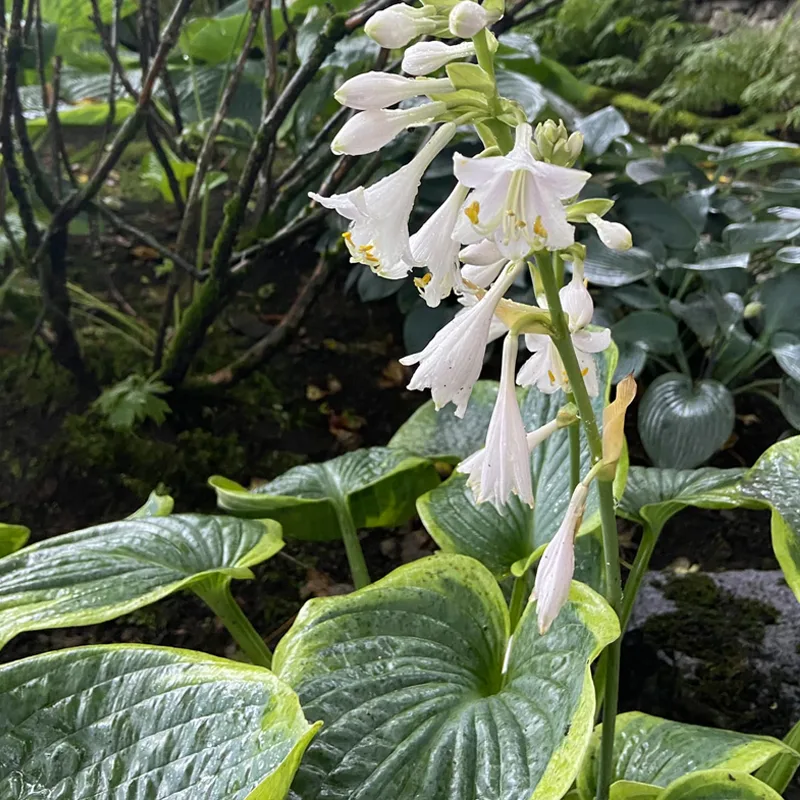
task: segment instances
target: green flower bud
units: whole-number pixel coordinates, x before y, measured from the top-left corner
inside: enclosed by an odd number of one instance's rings
[[[574,164],[581,152],[583,144],[583,136],[577,132],[569,134],[562,120],[557,123],[552,120],[547,120],[536,126],[532,148],[532,153],[536,159],[561,166],[570,167]]]
[[[762,303],[758,302],[750,302],[745,306],[744,310],[743,315],[745,319],[751,319],[760,315],[764,307]]]

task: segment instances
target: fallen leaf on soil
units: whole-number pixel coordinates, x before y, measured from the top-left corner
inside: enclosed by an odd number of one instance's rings
[[[145,245],[139,245],[132,248],[131,252],[134,257],[141,260],[150,261],[162,260],[160,254],[154,249]]]
[[[378,381],[378,386],[383,389],[390,388],[397,388],[405,385],[407,377],[407,372],[405,367],[396,360],[392,360],[386,365],[382,371],[382,376]]]
[[[679,575],[698,572],[700,568],[698,564],[694,564],[687,558],[682,556],[677,558],[669,565],[668,569]]]
[[[737,415],[737,419],[743,424],[748,427],[761,421],[757,414],[743,414],[741,415]]]
[[[308,400],[314,402],[318,401],[327,396],[328,392],[313,384],[306,385],[305,395]]]
[[[346,583],[337,583],[326,573],[311,567],[307,572],[306,577],[306,581],[301,587],[299,592],[301,599],[305,600],[310,597],[325,597],[346,594],[353,591],[353,586]]]

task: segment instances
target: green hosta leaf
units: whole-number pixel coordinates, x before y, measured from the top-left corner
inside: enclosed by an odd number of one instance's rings
[[[617,717],[614,746],[612,782],[623,781],[662,787],[667,787],[681,777],[700,770],[723,769],[748,773],[754,771],[774,756],[789,749],[777,739],[679,723],[637,712],[630,712]],[[601,726],[598,727],[578,779],[579,792],[584,800],[595,797]]]
[[[723,149],[714,159],[722,168],[734,168],[741,174],[753,169],[757,169],[777,163],[788,162],[795,162],[800,160],[800,148],[796,144],[785,142],[778,142],[757,141],[753,142],[744,142],[733,144]]]
[[[531,454],[531,465],[536,506],[532,510],[514,495],[501,512],[491,503],[477,504],[463,474],[456,472],[440,486],[418,499],[417,509],[424,525],[442,550],[471,556],[479,560],[498,577],[506,576],[517,563],[519,572],[534,554],[540,553],[556,532],[564,516],[570,495],[569,435],[565,428],[554,433]],[[566,401],[563,394],[546,395],[533,388],[522,394],[520,406],[526,429],[531,430],[553,419]],[[601,420],[616,362],[616,350],[612,347],[597,361],[599,383],[606,388],[593,402],[595,413]],[[470,417],[469,408],[463,423],[463,439],[475,451],[483,445],[491,409],[484,414]],[[594,486],[588,498],[582,530],[587,533],[599,525],[597,490]],[[585,475],[590,465],[588,446],[582,434],[581,471]],[[480,408],[489,401],[488,382],[483,383]],[[448,434],[454,441],[460,427],[448,422]],[[617,471],[622,482],[625,469]],[[477,430],[479,423],[484,424],[479,435]]]
[[[669,519],[687,506],[703,508],[733,508],[744,504],[739,489],[739,483],[746,471],[742,469],[719,469],[710,467],[692,470],[650,468],[630,466],[625,489],[618,510],[620,514],[634,521],[648,524],[657,535]]]
[[[675,373],[666,373],[658,378],[649,386],[642,399],[639,409],[639,430],[645,450],[656,466],[678,468],[692,468],[706,461],[725,443],[732,433],[735,419],[734,401],[730,391],[721,383],[711,380],[702,380],[695,383],[687,376]]]
[[[457,418],[450,407],[437,412],[431,399],[423,404],[398,430],[389,442],[389,447],[407,451],[432,460],[445,461],[456,464],[483,446],[486,434],[498,391],[498,383],[494,381],[478,381],[474,387],[463,419]],[[523,390],[517,390],[520,401],[524,396]]]
[[[30,530],[24,526],[4,523],[0,523],[0,558],[17,551],[27,543],[30,535]]]
[[[745,269],[749,266],[750,255],[748,251],[743,253],[736,253],[707,258],[693,263],[681,264],[683,268],[694,271],[713,271],[721,269]]]
[[[211,576],[230,578],[251,578],[250,567],[272,557],[283,545],[279,526],[273,522],[187,514],[162,517],[145,517],[109,523],[52,538],[25,548],[0,560],[0,647],[22,631],[92,624],[113,619],[149,604]]]
[[[743,480],[741,490],[744,497],[761,503],[772,509],[772,542],[774,551],[788,583],[796,597],[800,600],[800,505],[797,500],[800,495],[800,437],[796,436],[772,445],[759,459]]]
[[[800,224],[795,221],[768,221],[764,222],[755,222],[735,223],[728,226],[724,229],[722,236],[724,243],[732,253],[746,252],[770,244],[787,241],[800,234]]]
[[[778,402],[779,408],[790,425],[796,429],[800,429],[800,382],[785,376],[781,381],[779,387]]]
[[[615,140],[625,136],[630,132],[630,126],[618,109],[611,106],[607,106],[579,120],[575,127],[583,136],[585,149],[595,157],[603,155]]]
[[[612,336],[615,342],[637,345],[646,351],[662,354],[672,354],[678,345],[679,337],[677,324],[673,318],[663,312],[655,311],[636,311],[627,315],[612,327]]]
[[[536,119],[547,106],[548,100],[540,84],[532,78],[522,73],[500,68],[497,72],[496,77],[497,88],[502,96],[519,102],[529,119]]]
[[[800,247],[794,246],[788,246],[782,248],[776,253],[775,258],[780,261],[787,264],[794,265],[800,264]]]
[[[640,185],[669,179],[670,175],[663,160],[648,158],[646,159],[640,159],[628,162],[625,167],[625,172],[627,176],[637,184]]]
[[[617,620],[601,597],[583,585],[574,582],[569,601],[545,637],[538,634],[535,605],[528,606],[515,632],[505,676],[502,671],[509,639],[509,616],[502,592],[491,574],[472,558],[441,554],[401,567],[379,582],[347,596],[310,600],[275,653],[275,672],[297,691],[307,716],[324,720],[322,732],[309,748],[293,787],[293,796],[301,800],[328,798],[452,800],[474,796],[486,800],[556,800],[568,792],[590,736],[595,704],[589,662],[619,634]]]
[[[304,752],[320,725],[308,725],[294,691],[267,670],[189,651],[132,645],[115,645],[66,649],[0,666],[0,795],[4,798],[39,798],[50,800],[139,800],[154,798],[233,800],[279,800],[285,796]]]
[[[762,316],[765,336],[770,336],[778,332],[791,332],[800,333],[800,315],[797,314],[796,293],[800,291],[800,270],[790,270],[764,282],[759,287],[758,299],[764,306]]]
[[[771,343],[772,353],[781,368],[789,377],[797,381],[800,380],[800,336],[793,333],[779,332],[772,336]]]
[[[585,274],[590,283],[600,286],[609,287],[617,287],[629,284],[654,274],[656,270],[656,265],[651,253],[636,246],[624,252],[615,251],[605,247],[596,236],[592,236],[587,243],[587,252],[585,264]]]
[[[725,770],[709,770],[690,774],[677,780],[658,796],[659,800],[780,800],[780,795],[768,786],[748,773]]]
[[[774,789],[779,793],[783,793],[789,785],[800,763],[796,754],[800,745],[800,722],[797,722],[782,741],[793,751],[782,753],[773,757],[756,772],[756,777]]]
[[[208,481],[216,491],[219,507],[240,516],[272,518],[280,522],[287,537],[316,540],[341,538],[336,508],[347,503],[357,528],[391,527],[401,524],[414,515],[416,498],[439,483],[438,475],[429,461],[395,449],[375,447],[351,452],[326,462],[295,467],[274,480],[251,490],[220,476],[214,476]]]
[[[677,250],[694,248],[698,239],[698,235],[692,222],[679,209],[660,198],[639,195],[620,201],[619,210],[621,217],[632,230],[634,241],[645,241],[651,238],[655,238],[667,246]]]
[[[156,517],[167,516],[171,514],[174,507],[174,500],[171,496],[158,494],[156,491],[152,491],[147,500],[139,509],[129,516],[130,519],[145,517]]]

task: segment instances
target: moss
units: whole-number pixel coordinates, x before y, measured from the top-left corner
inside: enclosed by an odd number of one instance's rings
[[[676,605],[676,612],[652,616],[643,627],[644,642],[653,652],[680,653],[695,661],[691,671],[678,667],[679,677],[671,676],[669,683],[674,696],[665,702],[674,709],[684,706],[691,720],[741,729],[760,729],[763,724],[762,716],[773,713],[765,708],[765,697],[779,697],[779,676],[767,676],[753,668],[753,661],[760,655],[766,626],[776,623],[779,615],[773,607],[758,600],[742,598],[722,589],[707,575],[674,576],[661,587],[665,597]]]

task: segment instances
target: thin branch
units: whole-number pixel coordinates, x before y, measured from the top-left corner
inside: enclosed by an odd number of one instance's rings
[[[551,10],[561,4],[565,0],[546,0],[540,5],[532,9],[525,14],[521,14],[522,10],[531,4],[531,0],[520,0],[516,4],[512,6],[500,20],[492,27],[492,31],[495,35],[499,35],[513,27],[539,18],[543,16]]]
[[[110,82],[110,95],[115,86],[115,78],[119,78],[120,83],[128,94],[137,102],[139,94],[130,81],[119,57],[118,40],[118,25],[121,0],[114,0],[113,16],[110,34],[106,35],[105,27],[102,21],[98,0],[90,0],[92,10],[91,19],[100,37],[103,48],[111,63]]]
[[[308,310],[327,281],[331,271],[329,258],[323,253],[309,278],[280,322],[266,335],[228,366],[221,369],[205,378],[209,383],[216,384],[232,385],[247,377],[266,360],[268,356],[298,328]]]

